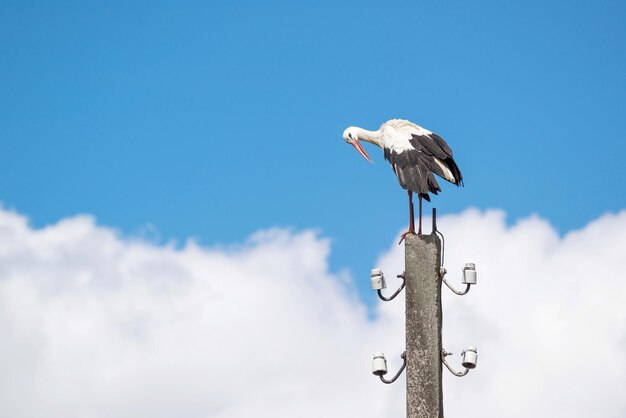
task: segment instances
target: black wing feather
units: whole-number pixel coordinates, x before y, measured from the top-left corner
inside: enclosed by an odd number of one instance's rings
[[[416,150],[420,151],[429,156],[438,158],[451,172],[455,179],[454,185],[463,185],[463,178],[461,172],[453,158],[451,149],[443,139],[438,135],[434,133],[431,133],[427,135],[418,135],[412,134],[412,138],[409,140],[411,144]],[[445,177],[439,165],[433,162],[432,165],[433,169],[431,170],[443,178]]]
[[[430,201],[429,193],[437,194],[441,189],[436,179],[433,174],[435,164],[426,156],[422,153],[415,150],[406,150],[400,153],[386,149],[384,151],[385,159],[389,161],[393,169],[402,188],[413,191],[421,196],[428,201]]]
[[[430,202],[429,193],[437,194],[442,190],[433,174],[434,173],[445,179],[443,171],[433,158],[434,157],[441,161],[451,172],[456,180],[453,184],[462,185],[462,174],[452,156],[452,151],[444,140],[439,136],[433,133],[428,135],[417,135],[413,134],[410,140],[413,150],[405,150],[399,153],[389,149],[384,149],[385,160],[389,161],[397,177],[401,187],[419,194],[423,198]]]

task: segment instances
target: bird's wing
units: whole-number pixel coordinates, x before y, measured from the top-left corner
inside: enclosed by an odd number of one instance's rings
[[[392,148],[384,148],[384,157],[391,165],[402,188],[413,191],[417,193],[428,201],[430,201],[428,193],[438,194],[441,189],[433,174],[437,168],[431,159],[423,153],[412,148],[400,151]]]
[[[452,151],[445,141],[439,135],[408,121],[402,120],[393,120],[386,123],[389,127],[393,128],[392,132],[396,133],[391,145],[410,143],[410,147],[418,153],[428,169],[445,179],[457,185],[462,184],[462,175],[452,156]]]
[[[423,152],[430,156],[434,156],[444,160],[452,157],[452,151],[445,141],[437,134],[406,120],[392,120],[387,123],[402,136],[406,138],[416,150]]]
[[[442,138],[436,134],[432,132],[428,134],[421,134],[413,133],[410,141],[414,148],[433,156],[443,160],[448,158],[452,158],[452,151]]]

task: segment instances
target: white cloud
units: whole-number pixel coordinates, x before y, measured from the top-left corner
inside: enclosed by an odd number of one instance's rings
[[[369,373],[372,352],[384,350],[394,371],[404,341],[402,301],[380,304],[371,320],[347,278],[328,271],[329,242],[312,232],[262,231],[237,248],[205,248],[190,242],[181,249],[124,238],[84,216],[70,218],[43,229],[32,229],[22,215],[0,209],[0,417],[238,417],[403,416],[404,381],[384,386]],[[605,216],[561,239],[546,222],[534,216],[507,228],[502,211],[469,211],[441,218],[439,225],[446,235],[446,264],[450,279],[458,283],[463,262],[476,261],[480,283],[462,299],[444,290],[444,347],[457,353],[470,343],[479,346],[479,367],[462,380],[446,375],[444,386],[446,416],[471,417],[626,416],[626,402],[622,396],[626,381],[626,369],[622,354],[626,344],[626,283],[621,272],[626,262],[626,212]],[[389,279],[402,270],[402,248],[394,245],[379,260]]]

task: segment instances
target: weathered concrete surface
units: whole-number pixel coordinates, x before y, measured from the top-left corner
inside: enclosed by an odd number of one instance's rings
[[[438,273],[441,258],[440,239],[434,235],[406,235],[405,242],[406,325],[407,418],[443,418],[442,369],[442,364],[440,359],[442,314],[441,305],[441,282]]]

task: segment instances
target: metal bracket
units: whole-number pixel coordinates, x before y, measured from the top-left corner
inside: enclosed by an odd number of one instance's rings
[[[439,235],[441,239],[441,266],[445,265],[444,264],[445,248],[445,239],[442,233],[438,230],[437,226],[436,215],[437,215],[436,208],[433,207],[432,214],[432,233],[435,234]]]
[[[390,384],[396,381],[405,368],[406,366],[406,351],[402,353],[401,358],[403,359],[403,363],[401,367],[394,377],[390,380],[386,379],[385,378],[382,374],[380,375],[379,376],[381,381],[386,384]]]
[[[471,367],[465,367],[465,370],[460,372],[455,371],[449,364],[446,359],[446,357],[453,354],[453,353],[442,350],[441,355],[441,359],[443,363],[450,372],[454,375],[458,377],[462,377],[468,374],[468,373],[470,369],[475,367],[476,364],[474,360],[473,366],[472,364],[467,364]],[[461,354],[465,357],[465,351]],[[475,355],[475,350],[473,354]]]
[[[464,376],[469,372],[469,368],[465,368],[465,370],[461,372],[457,372],[454,370],[452,368],[449,364],[446,359],[446,356],[450,355],[454,354],[453,353],[442,350],[441,357],[443,363],[450,372],[454,375],[458,377],[462,377]]]
[[[460,291],[455,288],[445,279],[445,275],[447,271],[444,267],[440,267],[439,271],[439,275],[441,279],[447,286],[452,292],[458,295],[464,295],[468,293],[470,289],[471,285],[470,283],[466,284],[466,287],[464,291]]]
[[[396,297],[404,288],[405,286],[404,273],[397,275],[397,278],[401,278],[402,279],[402,283],[398,289],[390,296],[386,297],[382,294],[382,290],[380,289],[377,290],[377,293],[380,299],[384,301],[390,301]]]

